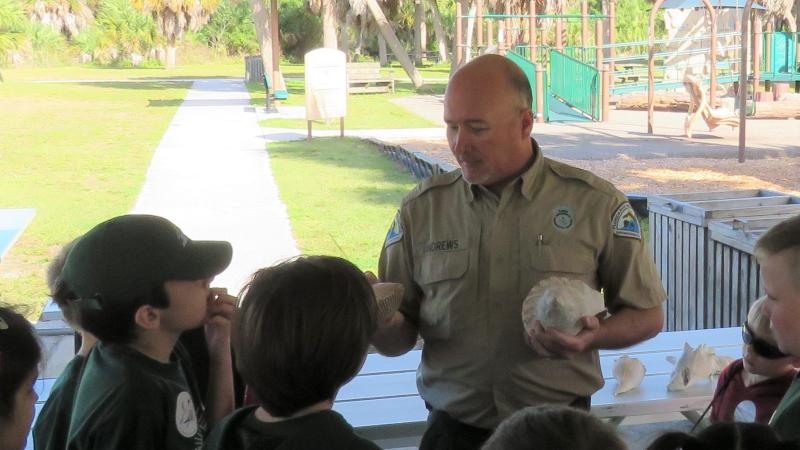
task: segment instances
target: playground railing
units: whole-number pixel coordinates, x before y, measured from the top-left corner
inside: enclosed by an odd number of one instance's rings
[[[582,112],[597,121],[601,121],[601,79],[599,71],[594,67],[555,50],[550,50],[551,93],[566,103]]]
[[[525,74],[531,87],[532,95],[532,102],[531,109],[538,114],[542,115],[545,121],[549,121],[549,93],[547,71],[543,72],[543,84],[542,88],[543,98],[543,110],[538,112],[537,104],[536,71],[538,65],[530,61],[528,57],[530,54],[529,48],[525,46],[516,46],[513,50],[509,50],[505,56],[518,65]]]
[[[798,70],[797,44],[800,37],[800,33],[784,32],[765,32],[762,41],[762,49],[759,68],[768,78],[778,81],[790,81],[800,79],[800,70]]]

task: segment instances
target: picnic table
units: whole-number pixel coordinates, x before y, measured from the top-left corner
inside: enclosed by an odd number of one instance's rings
[[[0,261],[2,261],[6,254],[21,235],[24,230],[31,222],[35,214],[36,210],[31,208],[2,208],[0,211]]]
[[[673,366],[667,360],[668,355],[679,359],[685,341],[694,347],[703,344],[713,347],[718,355],[741,358],[741,332],[739,327],[669,332],[663,332],[653,338],[628,348],[616,350],[604,350],[600,352],[600,365],[606,383],[592,398],[592,413],[618,424],[626,417],[671,413],[681,413],[692,421],[696,419],[698,410],[704,409],[710,401],[716,385],[716,377],[702,382],[683,391],[670,392],[666,389]],[[421,350],[415,350],[398,357],[385,357],[376,353],[370,354],[358,375],[340,390],[334,406],[362,436],[375,441],[384,448],[418,445],[421,436],[425,429],[428,412],[417,390],[416,372],[421,356]],[[617,396],[612,393],[617,383],[612,374],[613,362],[624,354],[640,359],[646,367],[647,373],[640,387]]]

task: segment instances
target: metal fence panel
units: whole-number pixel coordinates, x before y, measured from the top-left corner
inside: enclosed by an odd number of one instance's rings
[[[568,105],[582,112],[596,121],[601,120],[601,80],[599,72],[596,68],[555,50],[550,50],[550,86],[552,94],[562,100]]]

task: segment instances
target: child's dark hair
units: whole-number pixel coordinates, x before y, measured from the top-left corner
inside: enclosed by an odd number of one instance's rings
[[[617,433],[615,428],[585,411],[563,405],[546,405],[525,408],[515,413],[503,422],[499,426],[481,449],[486,450],[527,450],[533,448],[583,450],[626,450],[627,446]]]
[[[670,432],[658,437],[646,450],[727,450],[731,449],[742,450],[800,450],[800,443],[794,442],[781,442],[775,430],[765,424],[733,422],[722,422],[710,426],[695,436],[684,432]]]
[[[343,259],[329,256],[303,256],[256,272],[240,296],[241,308],[235,316],[232,337],[237,366],[248,385],[256,392],[264,409],[275,417],[287,417],[304,408],[326,400],[332,400],[340,387],[355,376],[363,363],[371,337],[376,329],[376,306],[373,292],[363,273],[351,263]]]
[[[83,299],[78,299],[63,279],[58,279],[52,297],[58,305],[67,304],[66,308],[62,307],[62,311],[69,310],[74,322],[83,329],[91,333],[101,342],[124,344],[130,343],[136,336],[136,329],[134,317],[136,311],[140,306],[149,305],[159,308],[169,308],[169,300],[163,284],[152,289],[150,296],[140,297],[123,302],[107,302],[102,309],[95,306]]]
[[[40,363],[41,357],[41,350],[32,325],[23,316],[4,306],[0,306],[0,419],[10,419],[14,409],[14,402],[15,394],[26,379],[30,376]]]

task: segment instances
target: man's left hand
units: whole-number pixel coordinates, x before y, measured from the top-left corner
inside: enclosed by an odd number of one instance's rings
[[[590,348],[596,337],[597,333],[600,328],[600,321],[597,317],[591,316],[585,316],[580,319],[583,327],[577,335],[573,336],[554,329],[545,330],[537,319],[534,323],[533,332],[525,336],[527,344],[539,355],[546,357],[570,359]]]

